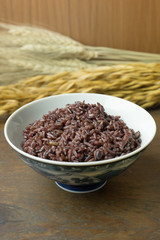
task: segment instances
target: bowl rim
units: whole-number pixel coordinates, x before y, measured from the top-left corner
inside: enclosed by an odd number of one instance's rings
[[[6,121],[4,127],[4,135],[8,143],[16,152],[25,157],[36,161],[38,162],[52,164],[50,165],[69,166],[75,167],[78,166],[90,166],[101,165],[115,162],[127,159],[132,157],[135,155],[140,154],[152,141],[155,136],[157,128],[154,118],[152,117],[150,113],[140,106],[132,102],[122,98],[110,95],[105,94],[89,93],[70,93],[68,94],[64,94],[54,95],[38,99],[30,102],[26,104],[19,108],[10,115]],[[12,119],[16,114],[30,105],[31,105],[37,102],[42,101],[48,98],[61,97],[68,95],[98,95],[107,96],[113,98],[119,99],[134,105],[147,113],[151,118],[153,122],[154,128],[154,130],[152,136],[148,142],[143,146],[141,146],[137,149],[129,153],[122,156],[117,157],[98,161],[86,162],[69,162],[45,159],[35,156],[32,155],[25,152],[19,148],[15,146],[9,138],[7,133],[7,129],[9,124]]]

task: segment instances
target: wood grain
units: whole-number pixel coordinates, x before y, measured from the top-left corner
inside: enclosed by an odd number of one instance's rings
[[[59,32],[85,44],[95,46],[103,46],[124,49],[147,52],[160,53],[160,46],[159,42],[160,38],[160,13],[159,15],[160,4],[160,0],[80,0],[5,0],[0,0],[0,21],[5,22],[21,24],[26,24],[45,27],[51,30]]]
[[[9,146],[4,138],[3,131],[3,124],[0,127],[0,220],[0,240],[7,240],[76,240],[129,240],[160,240],[160,190],[159,186],[160,180],[159,141],[160,129],[157,129],[157,133],[155,138],[151,144],[144,152],[138,160],[128,170],[116,177],[111,179],[103,188],[98,191],[87,194],[74,194],[66,192],[60,189],[55,183],[33,171],[29,166],[25,165],[22,161]],[[156,122],[158,124],[160,120],[160,109],[150,111]]]

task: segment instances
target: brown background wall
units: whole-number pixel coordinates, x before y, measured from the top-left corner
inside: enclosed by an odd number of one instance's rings
[[[88,45],[112,47],[116,48],[157,53],[160,53],[160,16],[159,12],[160,8],[160,0],[0,0],[0,21],[4,22],[15,23],[30,24],[36,26],[40,26],[59,32],[83,43]]]

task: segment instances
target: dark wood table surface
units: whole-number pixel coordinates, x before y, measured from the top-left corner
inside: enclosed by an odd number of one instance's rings
[[[54,182],[40,175],[27,166],[22,161],[10,147],[7,143],[4,137],[3,130],[4,124],[1,124],[0,131],[0,240],[91,240],[126,240],[130,239],[139,240],[160,240],[160,136],[160,131],[159,127],[160,119],[160,109],[149,111],[154,118],[157,124],[157,133],[153,141],[137,161],[127,170],[118,176],[112,179],[101,189],[95,192],[84,194],[73,194],[60,189]]]

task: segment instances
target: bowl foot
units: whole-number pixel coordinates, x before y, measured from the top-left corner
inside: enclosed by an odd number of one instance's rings
[[[57,182],[55,182],[60,188],[66,191],[73,193],[87,193],[92,192],[98,190],[104,186],[106,184],[107,180],[99,183],[87,185],[70,185],[64,184]]]

